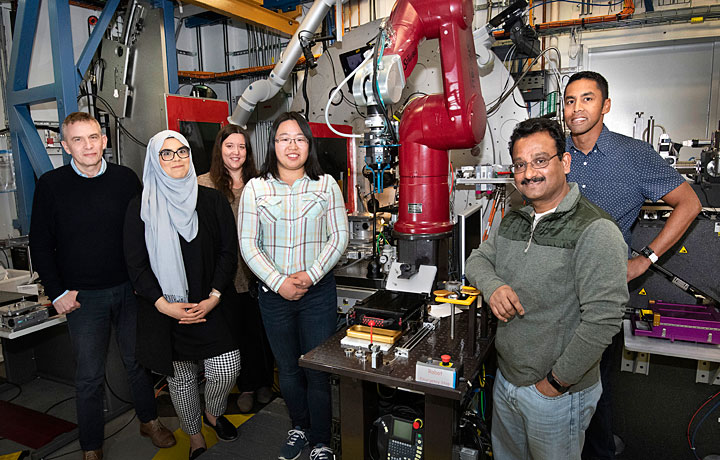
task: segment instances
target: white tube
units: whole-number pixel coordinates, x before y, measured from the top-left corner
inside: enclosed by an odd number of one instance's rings
[[[340,136],[348,138],[360,138],[364,136],[361,134],[348,134],[342,133],[333,128],[329,120],[329,109],[332,102],[340,89],[354,76],[357,71],[365,65],[372,59],[373,55],[369,53],[369,56],[348,75],[335,89],[331,94],[326,105],[325,110],[325,118],[326,124],[332,132]]]
[[[337,0],[335,13],[336,21],[335,28],[336,26],[336,42],[342,42],[343,34],[342,9],[343,0]]]

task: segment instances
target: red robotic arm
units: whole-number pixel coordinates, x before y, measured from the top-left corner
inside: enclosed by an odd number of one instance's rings
[[[470,148],[479,143],[485,135],[486,113],[480,86],[472,31],[473,9],[472,0],[398,0],[391,13],[389,26],[390,44],[383,54],[400,56],[405,77],[409,76],[417,63],[419,42],[425,39],[439,39],[444,93],[414,99],[404,112],[400,125],[399,170],[400,177],[399,218],[394,228],[397,233],[418,236],[444,234],[452,229],[449,211],[449,157],[448,150]]]

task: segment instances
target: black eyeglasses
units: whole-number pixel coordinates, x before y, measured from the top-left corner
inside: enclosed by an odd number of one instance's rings
[[[299,136],[294,138],[287,136],[282,136],[275,139],[275,142],[284,146],[289,146],[293,142],[299,146],[303,146],[308,144],[308,139],[304,136]]]
[[[529,162],[516,162],[512,164],[511,168],[513,173],[520,173],[525,171],[529,163],[533,169],[543,169],[547,167],[550,160],[556,156],[562,158],[563,152],[554,155],[548,158],[537,158]]]
[[[174,151],[170,149],[164,149],[159,152],[160,158],[164,161],[172,161],[176,154],[179,159],[184,159],[190,157],[190,149],[187,147],[182,147]]]

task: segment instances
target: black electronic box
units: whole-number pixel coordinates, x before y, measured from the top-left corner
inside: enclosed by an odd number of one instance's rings
[[[398,292],[381,289],[364,299],[356,302],[349,312],[349,325],[362,325],[394,330],[404,330],[410,322],[420,320],[426,299],[424,294]]]

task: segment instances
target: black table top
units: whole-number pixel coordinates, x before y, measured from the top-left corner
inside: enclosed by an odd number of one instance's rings
[[[408,358],[395,357],[395,346],[385,353],[382,366],[377,369],[371,368],[370,353],[366,353],[365,359],[345,355],[345,347],[339,343],[346,335],[345,329],[338,332],[321,345],[300,357],[299,361],[301,366],[323,371],[330,373],[378,383],[389,386],[402,388],[456,400],[461,400],[469,388],[467,381],[477,377],[480,367],[493,349],[494,331],[490,333],[487,339],[476,338],[475,350],[469,350],[467,336],[467,310],[455,316],[455,339],[450,338],[450,317],[443,318],[436,329],[427,335],[410,353]],[[439,359],[444,354],[451,354],[451,361],[464,366],[456,389],[414,381],[416,361],[426,362],[428,358]],[[405,334],[400,343],[409,338],[409,334]],[[478,326],[476,330],[480,330],[478,317]]]

